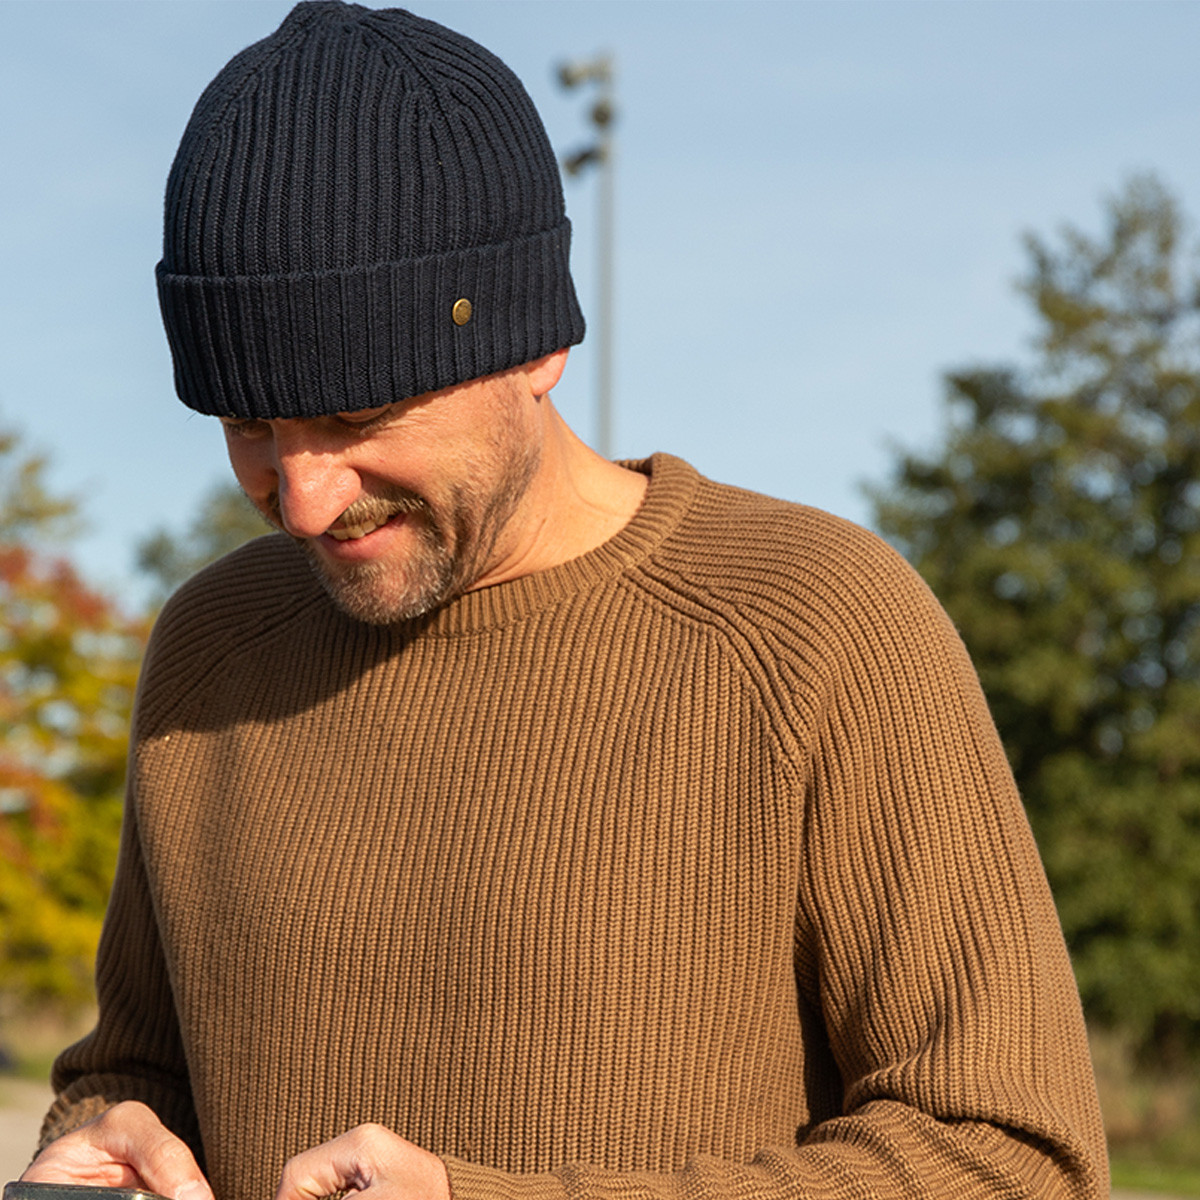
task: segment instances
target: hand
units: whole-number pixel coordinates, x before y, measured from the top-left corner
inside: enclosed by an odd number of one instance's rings
[[[450,1200],[450,1189],[445,1167],[441,1159],[378,1125],[365,1124],[295,1157],[286,1164],[275,1200],[315,1200],[345,1189],[366,1194],[369,1200]]]
[[[186,1144],[165,1128],[150,1108],[140,1102],[121,1102],[91,1121],[49,1144],[22,1175],[22,1181],[142,1188],[176,1200],[214,1200],[210,1188]]]

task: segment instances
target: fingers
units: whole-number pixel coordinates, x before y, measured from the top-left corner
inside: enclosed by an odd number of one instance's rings
[[[211,1191],[187,1145],[165,1128],[149,1107],[136,1102],[123,1102],[47,1146],[24,1173],[22,1181],[64,1183],[145,1188],[176,1200],[213,1200]]]
[[[345,1189],[367,1190],[373,1170],[364,1172],[361,1168],[363,1158],[370,1155],[375,1136],[369,1126],[361,1126],[328,1142],[295,1156],[284,1167],[275,1200],[316,1200]]]
[[[368,1124],[359,1126],[332,1140],[296,1156],[285,1166],[275,1200],[315,1200],[344,1189],[369,1193],[368,1200],[451,1200],[445,1166],[438,1157],[418,1147],[379,1125]]]

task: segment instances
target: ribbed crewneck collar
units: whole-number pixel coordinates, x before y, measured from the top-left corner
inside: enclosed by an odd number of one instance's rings
[[[691,465],[674,456],[657,452],[648,459],[622,462],[623,466],[646,474],[650,479],[641,506],[627,525],[611,539],[583,555],[552,568],[475,591],[468,592],[421,620],[422,636],[462,636],[513,623],[614,578],[631,569],[651,554],[681,522],[701,477]],[[395,627],[398,635],[407,637],[412,630],[407,625]]]

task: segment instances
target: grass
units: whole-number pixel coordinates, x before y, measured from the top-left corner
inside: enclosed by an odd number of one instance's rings
[[[60,1051],[88,1031],[94,1020],[94,1012],[89,1010],[67,1016],[51,1012],[33,1013],[6,1013],[0,1017],[0,1074],[9,1078],[41,1082],[48,1081],[52,1064]]]
[[[1109,1140],[1110,1170],[1114,1188],[1200,1198],[1200,1073],[1195,1062],[1178,1063],[1174,1070],[1150,1070],[1139,1064],[1130,1044],[1118,1035],[1092,1032],[1091,1049],[1105,1125]]]
[[[1174,1165],[1148,1161],[1116,1152],[1110,1162],[1113,1188],[1119,1188],[1169,1193],[1174,1196],[1200,1197],[1200,1166]]]
[[[14,1060],[1,1074],[17,1079],[41,1082],[48,1081],[53,1061],[57,1056],[56,1052],[42,1051],[34,1054],[16,1053]]]

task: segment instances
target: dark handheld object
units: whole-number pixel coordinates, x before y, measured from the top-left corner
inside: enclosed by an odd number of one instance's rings
[[[3,1200],[165,1200],[160,1196],[144,1189],[51,1183],[45,1182],[18,1182],[5,1183]]]

